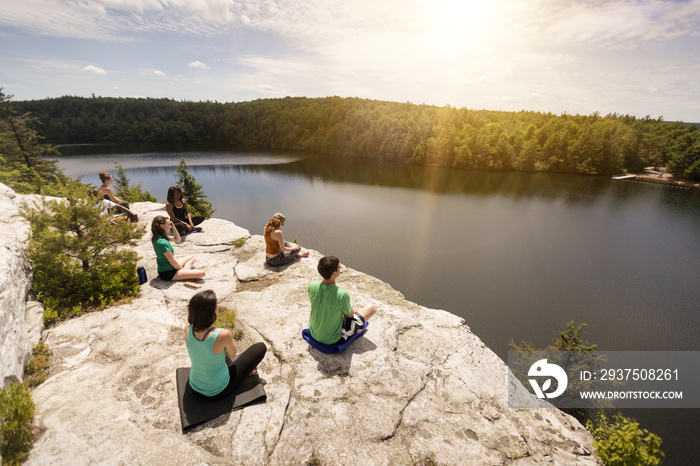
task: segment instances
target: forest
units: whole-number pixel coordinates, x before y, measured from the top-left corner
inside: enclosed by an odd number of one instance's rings
[[[58,98],[11,102],[12,109],[19,114],[30,112],[37,124],[35,130],[53,144],[87,142],[215,143],[254,148],[312,151],[316,153],[466,169],[608,175],[638,170],[646,166],[665,166],[675,177],[700,181],[700,133],[696,125],[616,114],[560,115],[530,111],[508,112],[434,106],[339,97],[313,98],[291,97],[234,103],[175,101],[171,99],[86,97],[65,96]]]

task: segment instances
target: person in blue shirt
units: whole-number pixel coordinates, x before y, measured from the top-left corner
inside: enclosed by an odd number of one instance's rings
[[[191,361],[191,366],[189,380],[190,387],[199,394],[214,399],[222,399],[236,390],[241,384],[246,376],[257,373],[257,367],[264,357],[267,349],[264,343],[260,342],[253,344],[234,361],[230,360],[238,353],[231,333],[229,329],[215,327],[217,304],[217,298],[213,290],[203,290],[194,295],[190,300],[188,306],[188,324],[185,328],[185,338],[187,350]]]

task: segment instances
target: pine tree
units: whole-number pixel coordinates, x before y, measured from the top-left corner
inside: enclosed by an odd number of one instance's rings
[[[57,194],[57,184],[66,178],[55,162],[42,157],[58,153],[55,146],[39,143],[40,138],[38,134],[32,127],[37,121],[27,113],[18,116],[8,105],[13,96],[4,94],[0,87],[0,181],[19,193],[23,194],[43,191],[47,194]]]
[[[191,215],[202,215],[207,219],[211,217],[215,209],[212,208],[212,203],[206,200],[207,197],[204,193],[201,184],[196,183],[194,176],[189,173],[187,164],[184,157],[182,157],[176,170],[176,177],[178,181],[178,185],[182,189],[183,197],[187,202]]]
[[[126,170],[117,162],[113,160],[116,172],[114,179],[116,190],[116,196],[130,203],[137,202],[158,202],[157,198],[149,192],[142,189],[141,184],[131,185],[130,180],[127,175]]]
[[[112,222],[109,217],[101,213],[100,199],[87,193],[85,186],[71,179],[62,187],[67,199],[43,199],[38,208],[26,208],[21,214],[29,221],[31,229],[28,251],[34,274],[32,285],[34,293],[45,308],[45,323],[50,323],[70,315],[78,315],[90,309],[100,309],[114,301],[137,293],[139,288],[136,271],[137,252],[123,247],[135,245],[134,239],[144,235],[143,227],[125,222]]]

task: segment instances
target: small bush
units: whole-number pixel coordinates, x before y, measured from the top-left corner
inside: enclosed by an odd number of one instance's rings
[[[231,329],[235,328],[236,318],[236,314],[235,310],[230,309],[223,307],[219,307],[219,309],[215,326],[220,327]]]
[[[50,357],[52,352],[47,345],[42,342],[38,342],[34,347],[32,351],[33,355],[29,362],[25,364],[25,382],[29,387],[33,387],[45,381]]]
[[[218,327],[226,328],[233,331],[236,323],[236,314],[235,310],[230,309],[223,307],[219,307],[217,319],[214,325]],[[233,339],[238,341],[242,339],[244,335],[242,330],[238,329],[238,330],[232,332]]]
[[[35,408],[28,388],[23,384],[14,384],[7,388],[3,388],[0,394],[0,453],[2,457],[3,464],[12,464],[19,463],[29,451],[34,437],[33,419]]]
[[[619,413],[613,416],[614,421],[610,424],[605,414],[600,413],[595,422],[587,421],[586,426],[596,440],[593,445],[596,450],[596,454],[608,466],[652,466],[661,464],[661,460],[665,455],[660,447],[662,442],[658,436],[644,429],[640,429],[638,422]]]
[[[59,315],[57,310],[50,306],[46,303],[44,303],[43,322],[45,327],[49,327],[57,323],[60,319]]]

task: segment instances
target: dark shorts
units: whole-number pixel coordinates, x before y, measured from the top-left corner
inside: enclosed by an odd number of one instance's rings
[[[300,253],[301,249],[296,249],[294,250],[285,252],[285,251],[280,252],[279,254],[271,258],[266,258],[266,263],[271,266],[281,266],[286,264],[294,260],[299,253]],[[291,245],[285,241],[285,246],[289,247]]]
[[[170,281],[172,280],[177,272],[177,269],[171,269],[173,270],[163,271],[164,272],[158,271],[158,275],[161,280]]]
[[[349,337],[357,333],[361,332],[364,328],[365,324],[365,320],[360,314],[356,312],[352,318],[343,317],[343,322],[341,332],[341,338],[336,344],[344,343]]]

